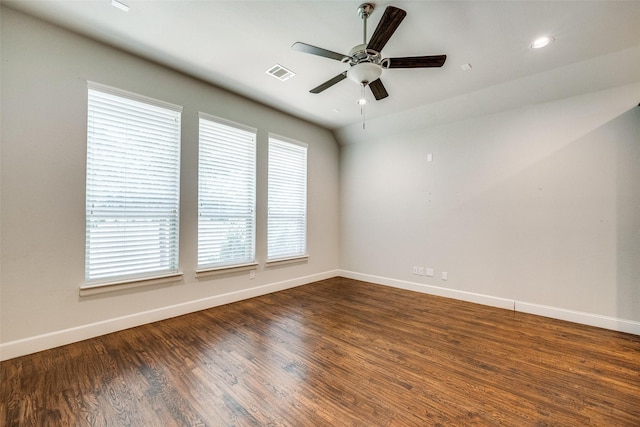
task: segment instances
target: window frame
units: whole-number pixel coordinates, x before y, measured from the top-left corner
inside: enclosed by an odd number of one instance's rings
[[[208,114],[199,111],[198,122],[199,147],[198,152],[198,204],[196,272],[196,277],[204,276],[234,270],[240,271],[254,268],[257,264],[256,259],[256,231],[257,177],[257,129],[252,127]],[[229,259],[206,264],[201,262],[203,240],[204,234],[200,231],[203,224],[203,189],[205,185],[223,184],[215,180],[205,183],[202,178],[203,167],[214,168],[213,162],[205,165],[202,162],[205,144],[202,138],[203,134],[203,122],[210,126],[208,132],[227,132],[229,138],[236,139],[242,143],[251,143],[251,152],[242,153],[246,157],[235,160],[244,162],[240,165],[248,166],[247,162],[250,158],[252,169],[248,173],[247,187],[242,187],[242,192],[247,193],[249,197],[242,201],[246,203],[243,208],[250,210],[243,216],[237,212],[229,212],[225,215],[210,216],[210,221],[214,218],[231,220],[229,218],[248,220],[247,227],[249,233],[248,244],[245,250],[250,256],[236,260]],[[208,146],[207,150],[212,151],[223,147],[227,150],[232,146],[226,139],[221,146]],[[241,172],[229,161],[233,159],[227,159],[226,163],[218,164],[222,168],[235,169],[240,176]],[[228,156],[232,154],[228,151],[222,152],[222,154]],[[222,158],[214,159],[214,163],[221,162]],[[236,203],[226,199],[227,204],[231,205]],[[217,141],[207,141],[215,145]],[[214,238],[212,233],[207,238]],[[208,202],[213,203],[212,198]],[[216,136],[221,138],[221,134]]]
[[[270,133],[268,138],[267,193],[267,265],[287,263],[307,260],[309,256],[308,253],[308,144],[293,139]],[[297,218],[298,222],[302,221],[302,241],[297,243],[304,249],[283,254],[282,252],[272,253],[272,234],[274,227],[272,220],[278,215],[272,215],[272,210],[274,207],[272,203],[273,192],[275,184],[272,172],[276,163],[272,155],[273,151],[272,146],[276,147],[279,145],[288,149],[303,152],[303,162],[298,166],[302,166],[304,174],[303,183],[298,184],[302,190],[303,200],[298,207],[303,207],[302,214],[291,218]],[[290,167],[292,159],[288,159]],[[276,170],[279,174],[284,171]]]
[[[99,288],[127,288],[149,283],[161,283],[178,280],[182,275],[180,271],[180,200],[182,107],[174,104],[93,82],[87,81],[87,145],[85,195],[85,280],[81,287],[81,296],[83,290],[88,294]],[[129,249],[136,244],[158,251],[156,267],[146,266],[134,271],[127,272],[126,264],[132,262],[133,252]],[[115,261],[114,253],[105,249],[106,242],[96,230],[102,227],[106,235],[117,235],[104,223],[108,223],[119,229],[121,240],[118,247],[120,251],[126,253],[125,261]],[[98,273],[97,266],[101,256],[109,258],[116,269],[114,273]],[[145,152],[145,145],[155,144],[154,149],[147,151],[152,159],[143,165],[153,165],[142,173],[139,151]],[[144,221],[137,221],[131,211],[132,207],[131,200],[135,200],[148,216],[137,216]],[[132,238],[136,226],[144,230],[145,237]],[[127,176],[123,182],[117,183],[118,172]],[[148,196],[154,191],[160,192],[156,200]],[[113,151],[109,148],[122,155],[114,161]],[[158,221],[156,227],[151,219],[152,215]],[[149,243],[157,237],[159,244]],[[145,120],[132,120],[140,116]],[[142,195],[141,189],[150,192]],[[162,170],[161,176],[153,174]],[[165,127],[162,132],[157,132],[161,127]],[[111,175],[111,167],[116,175]],[[124,190],[119,196],[115,193]]]

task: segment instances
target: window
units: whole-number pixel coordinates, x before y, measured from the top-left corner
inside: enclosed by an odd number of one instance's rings
[[[284,141],[278,137],[270,136],[269,141],[268,168],[268,204],[267,257],[269,261],[302,257],[306,256],[306,217],[307,195],[307,146],[302,144]]]
[[[198,270],[247,264],[255,262],[255,191],[256,169],[256,130],[240,125],[205,115],[201,113],[199,121],[199,184],[198,201],[199,205],[198,222]]]
[[[100,85],[90,82],[88,92],[86,206],[86,238],[85,271],[86,286],[169,276],[178,273],[179,200],[181,107]]]

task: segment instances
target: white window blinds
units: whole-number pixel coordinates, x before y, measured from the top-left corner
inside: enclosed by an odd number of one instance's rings
[[[199,123],[199,186],[198,199],[199,203],[198,224],[198,269],[203,269],[247,264],[255,261],[255,191],[256,169],[256,130],[200,113]]]
[[[176,106],[114,89],[89,83],[88,96],[86,207],[86,244],[85,277],[88,285],[167,275],[178,272],[179,198],[181,107]]]
[[[272,136],[269,139],[268,168],[268,194],[267,257],[270,261],[282,259],[301,257],[306,255],[306,226],[307,204],[307,147],[301,144],[284,141]]]

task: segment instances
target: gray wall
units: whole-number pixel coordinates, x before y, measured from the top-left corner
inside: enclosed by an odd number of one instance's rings
[[[338,268],[339,210],[339,147],[329,131],[151,63],[10,10],[2,8],[2,160],[1,325],[1,342],[6,343],[67,331],[65,337],[51,338],[51,345],[122,327],[209,304],[295,285],[328,275],[335,275]],[[79,287],[84,281],[84,221],[87,79],[183,106],[180,247],[180,268],[185,274],[181,282],[88,297],[79,297]],[[257,257],[261,264],[254,280],[247,272],[195,279],[197,222],[197,119],[200,111],[258,128]],[[263,265],[266,254],[266,183],[267,139],[270,132],[308,143],[308,262],[267,268]],[[88,325],[98,326],[75,335],[73,331]],[[106,328],[99,325],[118,319]],[[134,318],[142,311],[150,316]],[[215,301],[216,294],[226,297]]]
[[[640,108],[628,109],[639,100],[617,102],[639,87],[622,87],[551,102],[527,106],[490,115],[378,138],[374,134],[343,147],[341,161],[341,268],[365,279],[419,289],[421,284],[428,292],[438,288],[492,297],[601,316],[640,321]],[[435,268],[435,278],[413,274],[413,266]],[[449,278],[442,281],[441,272],[447,271]],[[428,153],[433,155],[433,161],[427,162]]]

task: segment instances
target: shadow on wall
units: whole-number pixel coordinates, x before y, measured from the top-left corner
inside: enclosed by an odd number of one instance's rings
[[[437,221],[427,224],[427,235],[436,242],[448,242],[440,247],[427,247],[430,252],[440,252],[444,263],[456,266],[461,272],[459,287],[474,286],[465,290],[550,306],[638,321],[640,317],[640,108],[634,108],[517,171],[486,187],[460,203],[450,200],[447,209],[440,212]],[[467,179],[481,181],[488,172],[479,166]],[[458,182],[460,194],[466,184]],[[447,187],[446,192],[453,192],[456,188]],[[453,181],[453,171],[446,182]]]
[[[618,318],[627,319],[640,319],[640,105],[615,120],[620,122],[620,132],[626,133],[621,137],[617,139],[618,143],[616,147],[617,153],[617,247],[617,289],[618,299],[617,304],[618,312]]]

